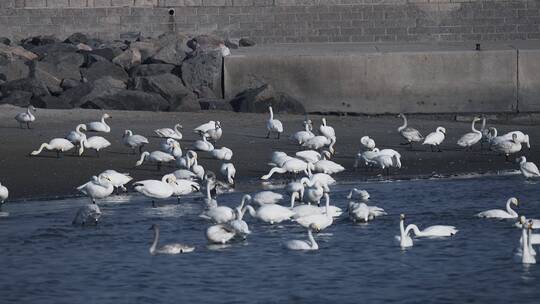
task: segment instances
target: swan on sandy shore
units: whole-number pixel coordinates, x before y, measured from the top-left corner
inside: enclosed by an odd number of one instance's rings
[[[336,153],[335,152],[334,146],[336,143],[336,137],[329,138],[325,136],[319,135],[320,136],[315,136],[312,138],[306,141],[302,144],[302,146],[308,148],[308,149],[319,150],[325,147],[328,147],[329,152],[332,154]]]
[[[183,125],[177,124],[174,127],[174,129],[168,128],[155,129],[154,132],[157,136],[164,138],[171,138],[177,140],[181,140],[183,136],[179,129],[181,129]]]
[[[314,165],[312,164],[296,158],[291,158],[285,161],[281,167],[275,167],[270,170],[269,173],[261,177],[262,180],[268,180],[273,174],[278,173],[282,174],[288,172],[297,174],[301,172],[306,173],[304,174],[309,175],[314,168]]]
[[[508,219],[518,218],[518,215],[511,207],[512,204],[518,207],[519,203],[518,198],[512,197],[507,200],[506,205],[506,210],[497,209],[493,209],[481,212],[476,215],[477,217],[486,218]]]
[[[77,186],[77,190],[88,196],[92,201],[95,205],[95,200],[105,198],[112,194],[114,190],[114,186],[112,185],[110,177],[107,175],[102,173],[102,174],[92,177],[92,180],[78,187]]]
[[[220,121],[209,121],[209,122],[201,125],[194,129],[194,132],[202,136],[205,136],[213,141],[214,143],[221,138],[222,134],[222,129]]]
[[[114,170],[109,169],[102,172],[101,174],[107,176],[110,180],[111,184],[116,188],[122,189],[125,193],[128,189],[124,186],[128,183],[133,179],[129,174],[130,173],[121,173]]]
[[[232,163],[223,163],[220,168],[220,172],[226,179],[229,184],[233,186],[235,185],[235,181],[234,181],[236,173],[236,169]]]
[[[44,143],[40,145],[39,149],[31,152],[30,155],[33,156],[39,155],[43,150],[44,149],[46,149],[50,151],[55,151],[57,155],[57,158],[60,158],[60,154],[61,152],[65,152],[75,148],[75,144],[74,146],[69,140],[62,138],[52,138],[48,143]],[[79,149],[79,154],[80,156],[83,152],[84,147],[81,145]]]
[[[290,250],[317,250],[320,248],[319,247],[313,236],[312,231],[314,230],[316,231],[320,229],[315,225],[317,224],[313,224],[307,229],[308,233],[308,240],[292,240],[288,241],[285,243],[285,247]]]
[[[294,133],[291,137],[292,140],[300,145],[301,145],[308,140],[314,137],[315,135],[312,131],[312,127],[311,120],[307,119],[303,121],[304,129],[304,130]]]
[[[458,145],[466,149],[472,150],[472,146],[477,143],[482,139],[482,133],[478,130],[475,129],[475,123],[481,119],[478,117],[474,117],[472,122],[471,127],[472,132],[467,133],[462,136],[457,142],[457,146]]]
[[[18,113],[14,118],[19,124],[20,128],[22,129],[24,124],[26,124],[28,129],[31,129],[30,124],[30,123],[35,121],[36,117],[32,114],[32,111],[35,112],[37,111],[35,107],[33,105],[29,105],[31,106],[28,106],[26,111],[21,113]]]
[[[446,134],[446,129],[440,126],[436,128],[436,131],[431,133],[427,135],[422,144],[422,145],[426,145],[426,144],[430,145],[432,153],[434,151],[433,148],[434,146],[437,147],[439,153],[443,151],[440,148],[441,143],[444,141]]]
[[[326,151],[322,152],[323,159],[317,161],[313,163],[314,167],[312,172],[331,174],[339,173],[345,170],[345,168],[341,165],[333,161],[329,160],[331,156],[330,152]]]
[[[99,136],[94,136],[81,140],[81,148],[90,149],[95,150],[98,158],[100,157],[99,151],[106,148],[110,146],[111,144],[108,140],[103,137]]]
[[[270,138],[271,133],[276,133],[277,135],[277,139],[279,139],[280,135],[283,131],[283,126],[281,121],[274,118],[273,110],[271,106],[268,107],[270,116],[268,120],[266,125],[268,133],[267,134],[266,138]]]
[[[108,114],[106,113],[102,115],[101,120],[101,121],[87,123],[86,125],[87,127],[87,131],[92,132],[90,131],[99,132],[110,133],[111,129],[109,125],[106,123],[105,119],[113,118]]]
[[[527,162],[526,157],[522,156],[516,160],[520,161],[519,162],[521,174],[526,178],[535,178],[540,177],[540,173],[538,167],[532,162]]]
[[[421,142],[424,138],[418,130],[414,128],[408,127],[407,119],[403,113],[401,113],[397,115],[403,119],[403,125],[399,127],[398,128],[397,130],[403,138],[407,140],[407,143],[402,144],[405,145],[410,145],[410,149],[412,149],[412,147],[413,143],[417,142]]]
[[[158,224],[153,224],[149,230],[153,230],[154,234],[153,241],[149,251],[151,255],[163,254],[172,255],[176,254],[193,252],[196,248],[193,246],[184,244],[176,243],[168,244],[158,247],[159,237],[160,233],[160,229]]]
[[[362,145],[364,151],[370,151],[376,148],[376,144],[374,140],[368,136],[363,136],[360,140],[360,142]]]
[[[137,148],[139,149],[139,153],[142,153],[142,149],[144,145],[149,144],[149,142],[147,138],[141,135],[135,134],[130,130],[125,130],[123,137],[123,144],[128,147],[132,149],[133,154],[135,154],[135,149]]]
[[[74,131],[70,131],[66,136],[65,138],[71,142],[76,146],[80,146],[80,143],[82,140],[87,138],[85,134],[80,130],[85,130],[86,132],[87,128],[85,124],[80,124],[78,125],[77,125]]]
[[[526,145],[530,151],[530,144],[529,135],[525,134],[521,131],[512,131],[507,133],[500,136],[497,135],[498,131],[495,127],[490,127],[489,130],[488,137],[489,135],[489,141],[490,145],[496,144],[502,141],[510,140],[514,140],[522,144],[526,144]],[[515,134],[515,139],[514,137]]]
[[[157,151],[149,152],[146,151],[141,154],[140,159],[136,162],[135,166],[140,166],[146,161],[152,162],[156,163],[157,167],[157,170],[160,171],[161,169],[161,164],[164,163],[170,162],[175,160],[175,157],[167,153],[161,151]]]
[[[217,149],[213,149],[210,153],[211,156],[216,159],[221,160],[223,160],[230,161],[233,155],[233,151],[230,149],[226,147],[224,147]]]
[[[518,141],[517,140],[517,135],[513,134],[511,140],[504,140],[496,142],[491,144],[490,148],[492,151],[500,153],[505,155],[506,161],[509,161],[509,155],[521,151],[522,146],[520,142]]]
[[[320,133],[324,136],[328,138],[328,139],[335,138],[336,136],[334,128],[328,125],[327,126],[326,118],[323,117],[322,119],[322,123],[319,128]]]
[[[206,135],[202,135],[202,140],[198,140],[194,142],[193,147],[194,150],[208,152],[214,150],[214,146],[209,142],[208,143]]]

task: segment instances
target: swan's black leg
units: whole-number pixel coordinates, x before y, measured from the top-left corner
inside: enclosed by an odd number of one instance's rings
[[[412,140],[411,142],[409,142],[411,152],[413,149],[413,145]]]
[[[437,144],[438,152],[442,152],[441,147],[440,149],[440,145],[438,145]]]
[[[57,155],[57,158],[60,158],[60,151],[58,150],[56,151]]]
[[[156,208],[157,207],[154,200],[152,200],[152,208]]]
[[[139,154],[142,154],[142,149],[144,145],[140,145],[139,148]]]
[[[177,203],[180,204],[180,196],[178,196],[177,199]]]
[[[433,147],[433,145],[430,145],[431,151],[432,152],[434,152]]]
[[[157,165],[157,170],[160,171],[161,171],[161,162],[158,162]]]
[[[277,132],[277,137],[278,141],[280,138],[280,134],[281,133]]]
[[[27,128],[30,129],[31,129],[30,124],[30,122],[27,122]]]
[[[99,150],[96,150],[97,158],[100,158]]]
[[[270,131],[268,131],[266,138],[269,138],[270,136]]]

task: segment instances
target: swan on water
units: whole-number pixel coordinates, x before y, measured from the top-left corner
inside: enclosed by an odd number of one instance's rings
[[[130,173],[120,173],[114,170],[106,170],[100,174],[102,174],[108,177],[110,177],[109,178],[112,184],[115,188],[119,188],[123,190],[125,193],[128,189],[124,186],[128,183],[133,179],[129,174]]]
[[[163,254],[172,255],[183,253],[187,253],[192,252],[196,249],[194,246],[178,243],[167,244],[159,247],[158,246],[160,231],[159,224],[153,224],[149,230],[153,230],[154,235],[152,244],[149,250],[150,254],[153,255]]]
[[[330,139],[336,137],[334,128],[328,125],[327,126],[326,118],[322,118],[322,123],[319,128],[320,133],[324,136]]]
[[[526,157],[522,156],[516,160],[520,161],[519,162],[521,174],[526,178],[535,178],[540,177],[540,173],[538,167],[532,162],[527,162]]]
[[[322,155],[318,152],[314,150],[304,150],[295,153],[296,157],[301,159],[307,162],[315,163],[318,161],[322,159]]]
[[[157,136],[164,138],[171,138],[177,140],[181,140],[183,136],[179,129],[181,129],[183,125],[177,124],[174,127],[174,129],[168,128],[155,129],[154,132]]]
[[[194,129],[195,130],[193,131],[201,136],[205,136],[212,140],[214,143],[221,138],[222,134],[222,129],[220,121],[209,121],[209,122],[201,125]]]
[[[105,119],[109,119],[113,117],[106,113],[102,115],[101,120],[101,121],[87,123],[86,125],[87,127],[87,131],[110,133],[111,129],[109,125],[106,123]]]
[[[26,111],[21,113],[18,113],[14,118],[19,124],[20,128],[22,129],[24,124],[26,124],[28,129],[31,129],[30,124],[30,123],[35,121],[36,117],[32,114],[32,111],[35,112],[37,111],[35,107],[33,105],[29,105],[31,106],[28,106]]]
[[[424,139],[420,132],[416,129],[407,126],[407,119],[403,113],[401,113],[397,115],[403,119],[403,125],[398,128],[397,130],[403,138],[407,140],[407,143],[402,144],[405,145],[410,145],[410,149],[412,149],[412,145],[416,142],[420,142]]]
[[[242,209],[238,207],[235,208],[236,217],[235,219],[226,223],[227,226],[234,230],[235,234],[242,237],[245,240],[247,235],[251,234],[251,232],[247,223],[243,220],[243,216],[246,209],[245,207]],[[245,195],[246,199],[249,200],[249,195]]]
[[[177,179],[179,179],[192,180],[197,179],[197,175],[191,171],[189,170],[183,169],[179,169],[175,171],[171,174],[174,174]]]
[[[333,174],[341,172],[345,170],[345,168],[339,164],[333,161],[327,159],[331,157],[330,152],[326,151],[322,151],[323,159],[318,161],[313,164],[314,166],[313,171],[316,172],[320,173]]]
[[[226,224],[219,224],[208,227],[206,231],[206,236],[208,240],[210,243],[221,244],[225,244],[235,237],[236,233],[233,228],[230,227]]]
[[[75,148],[75,145],[70,142],[69,140],[62,138],[55,138],[51,140],[50,139],[49,143],[44,143],[40,145],[39,149],[31,152],[30,155],[34,156],[39,154],[44,150],[42,149],[46,149],[50,151],[55,151],[57,154],[57,158],[59,158],[61,152],[65,152]],[[83,145],[81,145],[79,149],[79,157],[83,152]]]
[[[210,153],[210,155],[216,159],[220,160],[224,160],[228,161],[232,159],[233,154],[232,150],[226,147],[224,147],[217,149],[213,149]]]
[[[177,158],[176,159],[176,166],[180,168],[186,169],[190,169],[194,163],[195,159],[198,157],[196,152],[192,151],[193,150],[188,150],[184,156]]]
[[[357,203],[350,200],[348,207],[349,216],[354,222],[358,222],[357,221],[366,223],[370,221],[379,216],[382,216],[387,214],[384,209],[376,206],[368,206],[365,202]]]
[[[1,208],[1,207],[5,202],[8,198],[9,196],[9,192],[8,188],[0,183],[0,210]]]
[[[408,224],[406,230],[412,230],[416,237],[446,237],[455,235],[458,231],[455,226],[443,225],[436,225],[430,226],[422,230],[419,229],[417,225],[413,224]]]
[[[360,200],[365,202],[369,200],[370,198],[370,194],[365,190],[360,190],[356,188],[353,188],[349,193],[346,198],[348,199],[355,200]]]
[[[274,151],[272,154],[271,161],[269,164],[270,166],[281,167],[282,167],[285,162],[291,159],[293,159],[293,157],[289,156],[284,152],[278,151]]]
[[[268,204],[276,204],[283,200],[283,196],[282,194],[271,191],[262,191],[257,193],[252,196],[252,201],[260,206]]]
[[[200,189],[203,190],[203,188],[206,195],[203,200],[206,209],[211,209],[217,207],[217,201],[212,195],[213,190],[215,194],[216,188],[216,182],[215,177],[211,174],[209,174],[213,172],[205,173],[205,177],[203,181],[205,187]]]
[[[333,221],[333,217],[329,209],[330,205],[329,204],[330,199],[328,193],[324,193],[326,200],[326,204],[325,208],[325,212],[321,214],[314,214],[302,217],[296,218],[296,222],[302,226],[307,228],[314,223],[316,227],[316,231],[321,231],[332,225]]]
[[[518,218],[518,215],[511,207],[512,204],[518,207],[519,203],[518,198],[512,197],[507,200],[506,205],[506,212],[505,210],[497,209],[493,209],[481,212],[476,215],[477,217],[486,218],[508,219]]]
[[[538,219],[528,219],[524,216],[521,216],[519,221],[515,223],[515,226],[518,228],[522,228],[522,223],[524,223],[528,222],[532,223],[532,229],[540,229],[540,220]]]
[[[149,142],[147,138],[141,135],[135,134],[130,130],[125,130],[123,137],[123,144],[128,147],[132,149],[133,154],[135,154],[135,149],[137,148],[139,149],[139,153],[142,153],[142,148],[143,148],[145,144],[149,144]]]
[[[320,230],[316,225],[317,224],[313,224],[307,229],[308,233],[308,240],[290,240],[285,243],[285,247],[290,250],[317,250],[320,248],[319,247],[313,236],[312,231],[315,230],[315,231]]]
[[[161,151],[157,151],[149,152],[146,151],[141,154],[140,159],[136,162],[135,166],[141,166],[145,161],[152,162],[156,163],[157,167],[157,170],[160,171],[161,169],[161,164],[164,163],[170,162],[175,160],[174,156],[171,155],[167,153]]]
[[[216,206],[205,211],[199,216],[201,217],[210,220],[217,224],[225,223],[236,219],[236,211],[231,208],[227,206]],[[241,200],[240,204],[237,208],[242,210],[246,204],[250,202],[251,198],[249,195],[244,195]]]
[[[198,183],[190,180],[177,179],[175,175],[171,173],[172,174],[167,174],[162,177],[162,182],[167,183],[168,179],[173,181],[168,183],[172,188],[173,192],[172,196],[176,196],[179,204],[180,202],[180,196],[189,194],[200,191],[200,187]]]
[[[318,173],[314,174],[308,174],[309,180],[310,178],[311,183],[313,183],[317,181],[320,182],[323,187],[328,187],[326,186],[332,185],[336,183],[336,180],[329,175],[324,173]]]
[[[527,235],[524,238],[523,234],[520,240],[520,246],[524,246],[524,243],[528,243],[529,251],[530,251],[532,255],[536,256],[536,250],[531,246],[534,245],[539,245],[540,243],[540,234],[532,234],[532,231],[529,231]],[[532,221],[527,221],[525,217],[521,216],[519,221],[518,223],[520,224],[519,228],[524,229],[530,228],[528,229],[530,230],[534,229],[533,225],[534,225]]]
[[[97,225],[101,217],[102,213],[98,205],[94,203],[86,204],[80,207],[77,212],[72,222],[72,225],[85,226],[93,225]]]
[[[522,245],[520,249],[516,254],[517,260],[524,264],[536,264],[536,260],[534,255],[532,251],[532,246],[530,237],[532,228],[532,224],[528,223],[523,225],[521,238],[521,243]]]
[[[304,189],[303,202],[310,204],[315,204],[320,205],[320,201],[324,195],[326,193],[330,191],[327,185],[323,185],[320,181],[315,181],[311,182],[308,178],[302,178],[302,182],[304,183]]]
[[[300,200],[301,201],[304,194],[305,189],[303,179],[299,180],[295,180],[288,183],[285,189],[290,196],[291,198],[290,204],[290,208],[293,208],[296,200]]]
[[[517,135],[513,134],[511,140],[507,140],[499,141],[495,143],[492,143],[491,147],[490,147],[492,151],[500,153],[505,155],[506,161],[510,160],[509,159],[509,155],[521,151],[522,146],[520,142],[518,141],[517,140]]]
[[[374,149],[375,149],[376,145],[375,141],[371,138],[368,136],[364,136],[360,139],[360,143],[361,143],[364,150],[365,151],[370,151]]]
[[[74,131],[70,131],[66,136],[65,138],[75,145],[77,147],[79,147],[82,140],[87,138],[85,134],[80,130],[85,130],[86,132],[87,128],[85,124],[80,124],[78,125],[77,125]]]
[[[236,170],[233,164],[231,163],[223,163],[220,168],[220,172],[226,179],[228,183],[234,186],[235,184],[234,179],[236,174]]]
[[[94,136],[81,140],[81,148],[92,149],[96,151],[96,154],[99,159],[100,156],[99,151],[106,148],[110,146],[111,144],[108,140],[100,136]]]
[[[277,204],[267,204],[260,206],[256,211],[251,205],[247,205],[246,208],[251,216],[260,220],[266,223],[275,224],[283,222],[281,221],[289,220],[294,214],[294,212],[287,208]]]
[[[111,195],[114,190],[114,186],[112,185],[111,180],[107,175],[102,173],[98,176],[93,176],[92,180],[76,188],[91,199],[94,204],[96,199],[102,199],[107,197]]]
[[[466,149],[471,149],[472,151],[472,146],[480,141],[482,137],[482,133],[478,130],[475,129],[475,123],[481,119],[478,117],[474,117],[471,127],[472,132],[467,133],[462,136],[457,142],[457,146],[458,145]]]
[[[279,139],[280,135],[283,131],[283,126],[281,121],[274,118],[273,110],[271,106],[268,107],[270,115],[270,116],[267,122],[267,130],[268,132],[266,138],[269,138],[271,133],[276,133],[277,135],[277,139]]]
[[[165,181],[159,180],[145,180],[134,182],[133,186],[135,190],[143,195],[152,199],[152,206],[156,207],[155,199],[166,199],[170,197],[174,194],[173,183],[177,181],[173,174],[173,176],[166,176]]]
[[[288,172],[298,174],[296,173],[304,172],[307,176],[314,167],[312,163],[308,163],[296,158],[291,158],[283,163],[282,167],[275,167],[270,170],[268,174],[261,177],[262,180],[268,180],[274,173],[278,173],[282,174]]]
[[[202,140],[198,140],[194,142],[193,147],[194,150],[201,151],[209,152],[213,150],[214,150],[214,146],[209,142],[208,143],[206,135],[202,135]]]
[[[291,137],[292,140],[300,145],[301,145],[308,140],[314,137],[316,135],[312,133],[312,129],[311,120],[304,120],[303,124],[304,126],[304,130],[296,132]]]
[[[443,127],[437,127],[435,132],[433,132],[427,135],[422,144],[422,145],[426,145],[426,144],[430,145],[432,153],[434,151],[433,148],[434,146],[437,147],[439,153],[443,151],[440,148],[440,144],[444,141],[446,134],[446,129]]]
[[[412,247],[413,245],[413,241],[409,234],[409,230],[405,230],[404,225],[405,214],[400,214],[400,236],[395,236],[395,238],[399,243],[400,247],[403,248]]]

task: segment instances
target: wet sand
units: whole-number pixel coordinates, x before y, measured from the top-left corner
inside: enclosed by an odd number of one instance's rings
[[[151,143],[144,148],[149,151],[157,150],[161,139],[154,136],[153,129],[165,127],[173,127],[175,123],[182,123],[184,138],[181,142],[182,150],[187,151],[198,137],[192,130],[197,126],[210,120],[220,120],[224,131],[217,147],[225,146],[234,150],[233,162],[237,169],[237,190],[252,189],[260,184],[259,178],[270,170],[268,164],[272,151],[278,150],[293,154],[299,147],[288,139],[291,134],[302,129],[303,116],[276,114],[283,123],[285,131],[280,140],[265,138],[267,115],[212,111],[189,113],[107,111],[112,117],[109,122],[112,129],[111,133],[89,133],[107,138],[113,145],[102,151],[99,159],[93,151],[87,151],[80,157],[67,153],[58,160],[54,152],[45,152],[35,157],[28,157],[29,153],[54,137],[63,137],[78,124],[99,120],[103,111],[78,109],[68,110],[54,110],[38,109],[33,129],[20,129],[13,117],[25,109],[9,106],[0,106],[0,182],[10,189],[10,199],[49,198],[63,196],[80,195],[75,188],[106,169],[112,169],[122,172],[129,172],[136,180],[157,178],[176,169],[171,165],[164,165],[160,173],[152,163],[134,167],[139,155],[131,155],[131,150],[122,144],[122,136],[125,129],[131,129],[134,133],[147,136]],[[327,116],[328,124],[335,128],[337,136],[336,155],[333,160],[343,165],[348,170],[334,176],[339,181],[347,181],[371,179],[386,179],[380,170],[351,169],[360,146],[359,140],[364,134],[374,138],[379,148],[394,148],[402,154],[402,169],[392,170],[389,178],[406,178],[455,175],[471,173],[495,173],[519,168],[517,164],[506,162],[504,157],[488,151],[480,152],[480,145],[476,145],[473,152],[465,152],[455,144],[459,137],[470,130],[470,123],[453,121],[450,117],[421,116],[409,118],[410,126],[419,129],[424,136],[433,131],[439,125],[447,128],[447,138],[441,147],[443,152],[431,152],[429,146],[415,146],[413,151],[409,151],[407,146],[400,145],[403,140],[396,130],[403,121],[393,115],[372,117],[364,116]],[[540,164],[540,155],[536,139],[540,137],[540,127],[532,125],[492,124],[488,126],[496,126],[500,134],[519,129],[530,135],[532,149],[529,153],[525,147],[519,155],[526,155],[530,161]],[[220,160],[211,159],[208,153],[198,151],[200,162],[206,169],[219,173]],[[318,128],[322,115],[309,115]],[[274,180],[280,180],[279,174]]]

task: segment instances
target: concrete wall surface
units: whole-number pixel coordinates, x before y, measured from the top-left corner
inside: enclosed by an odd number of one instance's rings
[[[303,102],[309,112],[345,112],[374,114],[407,112],[412,113],[499,112],[515,112],[518,108],[518,50],[508,47],[501,47],[479,51],[454,46],[447,48],[421,46],[407,47],[411,49],[422,49],[413,51],[395,46],[378,47],[372,51],[364,46],[359,46],[359,52],[352,52],[352,47],[345,51],[338,47],[336,52],[318,52],[313,44],[310,52],[300,45],[296,55],[293,46],[283,47],[283,51],[251,50],[225,58],[224,73],[225,97],[230,98],[246,88],[269,82],[277,91],[283,91]],[[536,111],[540,108],[537,101],[540,96],[540,81],[534,75],[540,75],[540,49],[527,52],[526,59],[535,62],[526,69],[519,68],[522,89],[526,89],[520,98],[519,111]]]
[[[519,112],[536,112],[540,111],[540,49],[519,49],[519,63],[518,67],[519,75]]]

